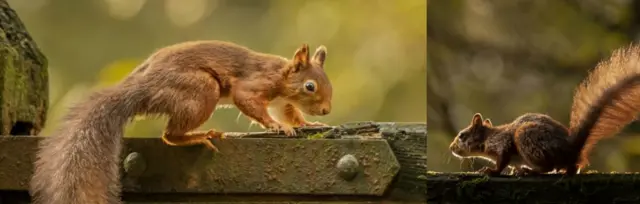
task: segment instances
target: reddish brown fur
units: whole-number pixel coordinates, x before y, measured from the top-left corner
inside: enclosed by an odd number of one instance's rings
[[[632,45],[624,49],[616,50],[608,60],[599,63],[583,83],[577,88],[572,106],[570,125],[571,132],[576,132],[581,120],[585,118],[590,108],[606,90],[605,87],[611,87],[617,84],[620,80],[630,76],[640,75],[640,46],[636,45]],[[598,119],[591,132],[581,153],[580,167],[588,165],[588,155],[598,141],[616,135],[624,126],[633,121],[640,111],[640,87],[635,83],[614,99],[611,105],[605,107],[602,114]]]
[[[279,56],[255,52],[242,46],[220,41],[198,41],[177,44],[162,48],[152,55],[118,85],[92,94],[89,99],[73,106],[57,131],[41,142],[30,187],[34,203],[63,204],[120,204],[119,165],[123,128],[135,115],[154,114],[167,115],[169,120],[162,138],[169,145],[184,145],[203,144],[217,151],[209,139],[215,137],[221,137],[222,133],[214,131],[193,131],[208,119],[217,105],[232,103],[245,115],[267,128],[284,131],[288,135],[295,134],[292,127],[306,125],[324,125],[320,123],[306,121],[301,112],[313,115],[325,115],[330,112],[332,87],[322,68],[327,49],[320,45],[313,57],[309,58],[308,46],[304,45],[296,51],[291,61]],[[304,88],[307,81],[315,83],[315,90],[311,91]],[[274,110],[274,119],[267,111],[267,107]]]
[[[640,46],[632,45],[626,48],[616,50],[608,60],[601,62],[577,88],[574,97],[569,128],[567,128],[547,115],[534,113],[528,113],[517,118],[511,123],[494,127],[488,119],[483,121],[481,115],[477,113],[473,116],[471,125],[460,131],[450,146],[451,151],[458,157],[481,157],[497,163],[495,168],[484,167],[481,171],[491,175],[499,174],[502,170],[508,166],[515,168],[517,174],[531,174],[544,173],[556,170],[563,170],[568,174],[574,174],[587,165],[589,153],[599,140],[616,135],[622,128],[635,119],[636,114],[640,113]]]

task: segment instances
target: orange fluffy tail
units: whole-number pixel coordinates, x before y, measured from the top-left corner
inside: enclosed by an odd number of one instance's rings
[[[577,164],[581,168],[589,164],[588,159],[588,155],[598,141],[602,139],[614,136],[625,126],[632,122],[640,112],[640,46],[633,44],[628,47],[619,49],[614,52],[608,60],[600,62],[584,81],[578,86],[573,99],[573,103],[571,111],[570,130],[572,142],[577,150],[581,150],[579,158],[577,158]]]

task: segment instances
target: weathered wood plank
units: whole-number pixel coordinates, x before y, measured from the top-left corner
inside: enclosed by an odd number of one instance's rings
[[[276,133],[230,133],[226,139],[212,141],[221,151],[216,154],[201,146],[183,147],[169,147],[158,138],[126,138],[122,156],[123,160],[123,174],[124,199],[135,203],[148,202],[223,201],[227,202],[272,200],[277,201],[299,200],[304,201],[404,201],[425,202],[426,196],[426,124],[382,123],[353,123],[334,127],[299,129],[299,137],[284,137]],[[19,193],[25,193],[32,171],[33,154],[40,137],[0,137],[0,198],[6,193],[19,197]],[[351,180],[336,164],[347,154],[353,155],[357,162],[354,176]]]
[[[428,185],[427,202],[440,203],[565,203],[640,203],[640,173],[590,173],[577,175],[571,178],[556,174],[521,177],[509,176],[489,177],[475,173],[447,173],[429,172],[427,178]]]
[[[125,140],[126,147],[123,157],[133,152],[139,155],[136,159],[123,160],[135,171],[142,171],[135,175],[124,173],[125,191],[131,191],[149,193],[167,193],[171,192],[192,193],[273,193],[320,194],[382,195],[399,169],[399,164],[385,140],[316,139],[318,140],[298,139],[235,138],[214,141],[220,150],[217,154],[201,146],[185,147],[169,147],[157,138],[129,138]],[[34,155],[23,151],[11,151],[7,148],[0,148],[0,154],[5,165],[0,166],[0,177],[9,179],[0,183],[0,189],[26,190],[30,173],[23,171],[32,168],[31,159]],[[351,181],[340,178],[336,165],[339,159],[346,154],[354,155],[361,165],[358,175]],[[11,146],[33,149],[40,137],[0,137],[0,147]],[[25,172],[19,175],[14,172]]]
[[[230,139],[214,141],[220,152],[216,154],[203,147],[173,148],[166,145],[157,139],[132,139],[126,139],[127,153],[138,152],[146,162],[146,170],[140,175],[130,179],[124,185],[125,192],[168,193],[172,192],[195,193],[270,193],[356,195],[382,195],[398,171],[400,166],[385,140],[373,140],[319,139],[315,140],[299,139],[266,139],[262,138]],[[347,180],[340,177],[336,165],[339,159],[349,153],[358,160],[360,170],[353,180]]]
[[[399,162],[401,166],[400,170],[397,176],[397,180],[392,190],[401,191],[405,198],[412,200],[426,200],[425,196],[427,192],[427,182],[426,178],[427,164],[427,126],[423,123],[408,123],[404,124],[392,123],[379,123],[381,136],[390,143],[391,148]]]

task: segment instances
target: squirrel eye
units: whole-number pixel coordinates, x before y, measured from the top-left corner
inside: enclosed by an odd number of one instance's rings
[[[315,84],[314,83],[309,81],[310,82],[306,82],[304,85],[304,87],[307,91],[311,92],[314,92],[316,87],[315,88]]]
[[[460,139],[466,139],[464,138],[468,137],[469,134],[466,132],[460,134]]]

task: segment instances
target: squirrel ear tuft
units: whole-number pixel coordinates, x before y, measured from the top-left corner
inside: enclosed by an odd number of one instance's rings
[[[316,61],[322,66],[324,65],[324,63],[326,56],[327,50],[325,46],[324,45],[320,45],[316,50],[313,59]]]
[[[472,123],[470,124],[475,125],[482,125],[483,121],[482,116],[480,113],[475,113],[472,119]]]
[[[309,49],[307,44],[302,44],[300,48],[297,49],[294,55],[293,59],[293,63],[294,67],[293,68],[294,70],[292,71],[296,72],[305,67],[307,67],[307,66],[309,62]]]
[[[486,118],[483,122],[483,126],[490,127],[492,127],[493,126],[491,120],[487,118],[487,120]]]

